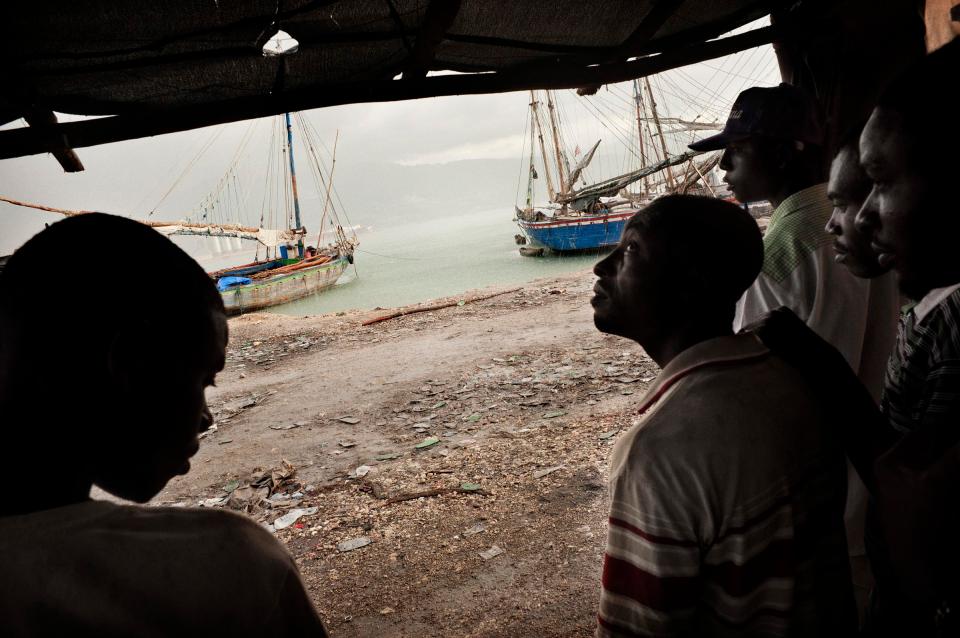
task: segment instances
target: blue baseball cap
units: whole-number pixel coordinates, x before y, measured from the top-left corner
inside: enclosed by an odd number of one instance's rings
[[[759,135],[822,146],[824,138],[823,124],[818,105],[805,91],[788,84],[783,83],[775,87],[754,87],[741,92],[734,103],[723,131],[717,134],[689,144],[689,148],[695,151],[709,151],[723,149],[731,143]]]

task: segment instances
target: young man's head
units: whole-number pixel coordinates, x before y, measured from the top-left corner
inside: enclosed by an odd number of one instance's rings
[[[776,87],[755,87],[741,92],[734,104],[724,129],[721,133],[690,144],[690,148],[697,151],[724,150],[719,166],[726,171],[724,179],[740,202],[770,201],[777,204],[791,194],[821,181],[823,129],[818,107],[813,99],[801,90],[788,84],[782,84]]]
[[[592,304],[595,324],[602,331],[633,339],[642,345],[655,360],[663,345],[685,333],[706,337],[730,334],[737,300],[759,275],[763,260],[762,238],[756,223],[749,214],[733,204],[713,198],[676,195],[660,198],[631,218],[616,249],[594,267],[598,279]]]
[[[0,279],[0,459],[6,468],[26,468],[40,460],[43,472],[63,494],[46,496],[51,502],[83,499],[92,483],[122,498],[143,502],[155,495],[174,476],[190,469],[188,459],[198,450],[198,434],[212,423],[203,392],[224,364],[227,327],[222,301],[213,283],[196,262],[164,236],[149,227],[127,219],[101,214],[86,214],[55,223],[31,239],[11,257]]]
[[[917,300],[932,289],[960,282],[960,259],[957,239],[960,235],[960,209],[956,197],[955,155],[960,147],[960,132],[951,121],[955,110],[954,84],[960,70],[960,40],[956,40],[928,56],[897,79],[882,95],[860,137],[860,161],[873,186],[857,218],[857,227],[869,235],[881,265],[895,268],[903,293]]]
[[[873,278],[888,272],[889,268],[880,265],[871,244],[871,236],[862,232],[856,227],[855,220],[873,185],[859,164],[859,137],[863,126],[858,126],[842,139],[840,148],[831,165],[827,193],[833,205],[833,211],[825,230],[835,236],[834,245],[837,261],[844,264],[853,275],[862,278]]]

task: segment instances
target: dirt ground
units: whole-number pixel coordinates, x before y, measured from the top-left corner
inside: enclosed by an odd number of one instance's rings
[[[271,527],[295,557],[318,608],[334,636],[592,636],[606,523],[606,470],[612,444],[632,420],[632,410],[658,369],[636,344],[600,334],[593,326],[589,300],[593,277],[587,271],[533,282],[518,290],[484,300],[362,327],[361,321],[386,313],[380,310],[301,318],[262,313],[231,319],[227,365],[209,396],[218,426],[203,438],[190,475],[172,480],[156,502],[234,508]],[[498,291],[491,289],[467,294],[462,299]]]

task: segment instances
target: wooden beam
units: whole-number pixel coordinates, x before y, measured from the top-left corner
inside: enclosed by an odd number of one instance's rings
[[[533,89],[559,89],[620,82],[711,59],[770,43],[780,32],[773,27],[764,27],[738,35],[699,44],[631,61],[588,66],[572,65],[560,60],[551,66],[497,73],[438,76],[406,81],[398,80],[320,85],[275,95],[258,96],[174,110],[145,112],[60,124],[54,129],[61,140],[76,148],[181,131],[230,122],[274,115],[285,112],[352,103],[381,102],[454,95],[497,93]],[[28,128],[0,131],[0,159],[53,151],[58,145]]]
[[[84,170],[84,166],[75,152],[70,148],[65,139],[59,136],[57,130],[58,121],[55,114],[51,111],[47,111],[31,109],[24,113],[23,117],[29,125],[32,130],[36,131],[39,135],[48,137],[51,145],[50,151],[60,164],[65,172],[80,172]]]
[[[402,76],[404,80],[420,79],[426,76],[435,58],[437,48],[443,40],[446,32],[452,25],[460,10],[461,0],[431,0],[424,15],[423,23],[417,35],[415,45]]]

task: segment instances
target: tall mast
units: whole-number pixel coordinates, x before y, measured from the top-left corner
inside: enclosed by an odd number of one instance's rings
[[[550,91],[546,91],[549,115],[551,125],[557,165],[558,177],[560,184],[561,193],[567,193],[569,189],[564,172],[563,159],[560,148],[559,135],[554,106]]]
[[[287,149],[289,161],[292,193],[294,203],[295,225],[298,229],[302,227],[300,214],[300,210],[296,177],[294,159],[291,119],[289,111],[285,115],[285,119],[287,131]],[[302,250],[302,241],[298,245]]]
[[[641,161],[641,166],[647,166],[647,160],[644,143],[643,126],[644,112],[642,95],[639,89],[639,82],[635,79],[633,82],[634,98],[636,107],[636,114],[638,131],[639,149]],[[643,190],[644,194],[649,193],[649,186],[648,177],[644,175],[643,182]]]
[[[543,164],[546,177],[550,201],[555,201],[556,197],[556,193],[549,168],[543,135],[542,127],[537,109],[538,103],[534,95],[533,91],[531,91],[531,108],[536,125]]]
[[[668,157],[668,153],[661,125],[656,108],[656,103],[654,99],[648,77],[644,78],[651,106],[652,114],[657,130],[665,161]],[[669,166],[666,169],[668,186],[672,189],[675,188],[675,184],[672,172]]]
[[[320,229],[317,241],[317,247],[320,248],[322,244],[322,239],[324,224],[326,220],[327,213],[331,203],[331,194],[336,158],[336,153],[339,136],[339,130],[337,129],[333,148],[330,172],[329,171],[326,187],[325,203],[320,223]]]
[[[535,174],[535,167],[534,162],[535,152],[534,148],[535,144],[535,113],[533,109],[533,93],[531,90],[530,133],[530,155],[528,175],[528,181],[526,199],[526,210],[532,210],[533,204],[533,182]]]

